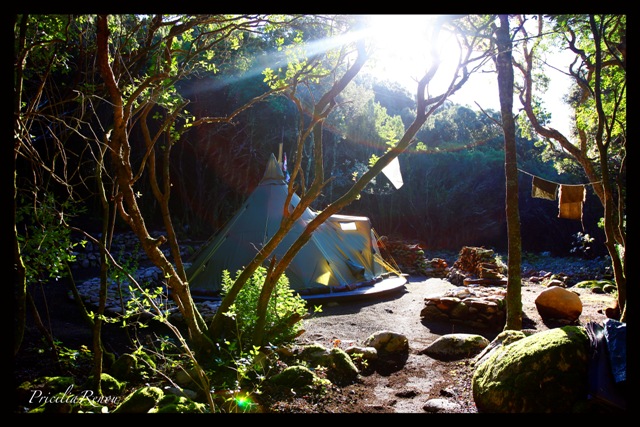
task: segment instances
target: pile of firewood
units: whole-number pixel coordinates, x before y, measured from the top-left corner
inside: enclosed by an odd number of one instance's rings
[[[502,273],[502,269],[498,264],[493,250],[482,248],[484,247],[463,247],[456,262],[454,263],[453,268],[457,272],[454,274],[458,279],[462,277],[464,285],[476,284],[481,285],[487,285],[504,284],[505,278]]]
[[[383,258],[392,264],[396,264],[402,273],[413,275],[420,275],[430,277],[446,277],[448,270],[447,262],[443,259],[439,258],[427,259],[423,247],[419,244],[413,244],[400,241],[390,241],[386,239],[382,239],[380,249]]]

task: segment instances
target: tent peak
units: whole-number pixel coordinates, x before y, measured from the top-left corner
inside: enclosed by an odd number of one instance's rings
[[[261,182],[264,182],[268,180],[277,180],[279,181],[284,180],[285,176],[274,154],[272,153],[268,162]]]

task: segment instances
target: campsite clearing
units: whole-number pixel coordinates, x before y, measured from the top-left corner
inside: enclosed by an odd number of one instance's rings
[[[262,412],[299,413],[423,413],[428,412],[477,413],[471,393],[471,376],[474,370],[469,360],[442,362],[417,353],[442,335],[466,330],[460,326],[448,323],[423,323],[419,314],[424,305],[424,297],[444,290],[452,285],[443,280],[412,276],[404,290],[381,298],[329,301],[323,304],[323,312],[304,321],[305,333],[298,339],[302,342],[317,342],[327,347],[338,344],[342,347],[360,343],[375,331],[385,329],[406,334],[409,339],[410,355],[405,364],[398,370],[378,371],[364,375],[356,382],[344,387],[331,386],[323,396],[297,395],[264,396]],[[44,314],[44,295],[48,307],[56,307],[49,310],[50,318],[46,319],[56,337],[65,347],[78,349],[81,345],[91,346],[91,330],[79,314],[74,302],[69,299],[65,286],[50,286],[41,294],[35,294],[36,303]],[[30,320],[24,344],[14,363],[14,377],[16,384],[45,375],[76,375],[80,378],[90,374],[90,365],[63,366],[42,355],[39,350],[42,346],[41,335]],[[585,324],[590,321],[603,322],[606,318],[604,311],[614,300],[609,294],[597,295],[586,289],[577,289],[584,305],[580,323]],[[523,327],[540,331],[553,327],[543,323],[535,307],[534,298],[545,288],[541,284],[524,281],[522,297],[525,317]],[[121,352],[127,342],[120,328],[104,325],[109,349]],[[486,331],[488,339],[497,333]],[[447,402],[444,407],[434,405]]]

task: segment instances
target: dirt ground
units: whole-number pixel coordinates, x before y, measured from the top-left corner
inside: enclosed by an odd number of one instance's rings
[[[411,277],[404,290],[382,298],[330,303],[323,305],[322,312],[304,320],[304,333],[298,338],[301,343],[318,342],[329,348],[335,344],[346,349],[349,345],[360,344],[375,331],[387,330],[404,334],[409,338],[410,355],[403,365],[363,373],[355,383],[340,387],[332,387],[327,394],[317,398],[306,396],[274,396],[263,406],[263,412],[292,413],[417,413],[434,412],[457,413],[477,413],[470,390],[473,367],[470,360],[440,361],[418,353],[441,336],[450,333],[477,333],[491,340],[501,331],[475,330],[452,324],[423,322],[420,315],[426,296],[440,294],[453,285],[446,280]],[[65,286],[57,286],[57,291],[35,297],[45,324],[50,325],[57,339],[69,347],[82,344],[91,345],[91,332],[78,314],[73,302],[68,298]],[[14,381],[16,385],[40,375],[63,375],[67,372],[37,352],[42,347],[41,335],[32,325],[27,331],[24,344],[14,361]],[[584,308],[579,323],[586,324],[590,321],[603,322],[606,318],[603,310],[614,303],[610,295],[594,294],[590,290],[570,288],[580,294]],[[522,328],[540,331],[557,326],[543,323],[536,310],[534,300],[545,287],[525,281],[522,290],[524,319]],[[444,399],[451,405],[433,408],[426,403],[432,399]],[[107,326],[105,332],[111,340],[118,331]]]
[[[303,342],[317,342],[329,347],[339,342],[341,348],[360,344],[375,331],[388,330],[406,335],[409,339],[410,353],[405,365],[385,372],[373,372],[362,375],[359,381],[351,385],[335,390],[319,402],[310,402],[300,399],[272,406],[271,411],[295,412],[350,413],[421,413],[434,412],[457,413],[477,413],[471,390],[471,379],[473,372],[472,360],[440,361],[419,353],[442,335],[453,333],[473,333],[482,335],[491,341],[501,331],[479,330],[447,323],[424,323],[420,316],[426,296],[441,293],[454,285],[445,280],[411,277],[405,290],[381,300],[368,300],[326,304],[321,313],[305,321],[305,332],[299,339]],[[579,324],[586,325],[589,321],[602,322],[606,319],[605,309],[614,304],[611,295],[595,294],[587,289],[570,288],[579,293],[583,306],[583,311],[579,319]],[[523,329],[542,331],[560,325],[544,324],[537,311],[534,301],[541,291],[545,289],[542,285],[524,281],[522,290],[523,312]],[[451,404],[440,407],[426,403],[432,399],[444,399]]]

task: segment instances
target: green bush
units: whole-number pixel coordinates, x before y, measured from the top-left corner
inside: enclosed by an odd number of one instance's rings
[[[276,284],[268,304],[265,326],[265,341],[275,345],[290,342],[298,336],[302,326],[300,321],[307,313],[306,303],[297,293],[290,288],[288,278],[283,274]],[[237,296],[235,302],[225,314],[235,320],[238,337],[254,337],[256,323],[258,319],[257,306],[266,275],[265,267],[260,267],[247,282]],[[222,290],[224,296],[234,283],[229,272],[223,271]],[[292,316],[299,315],[299,320],[291,322]]]

